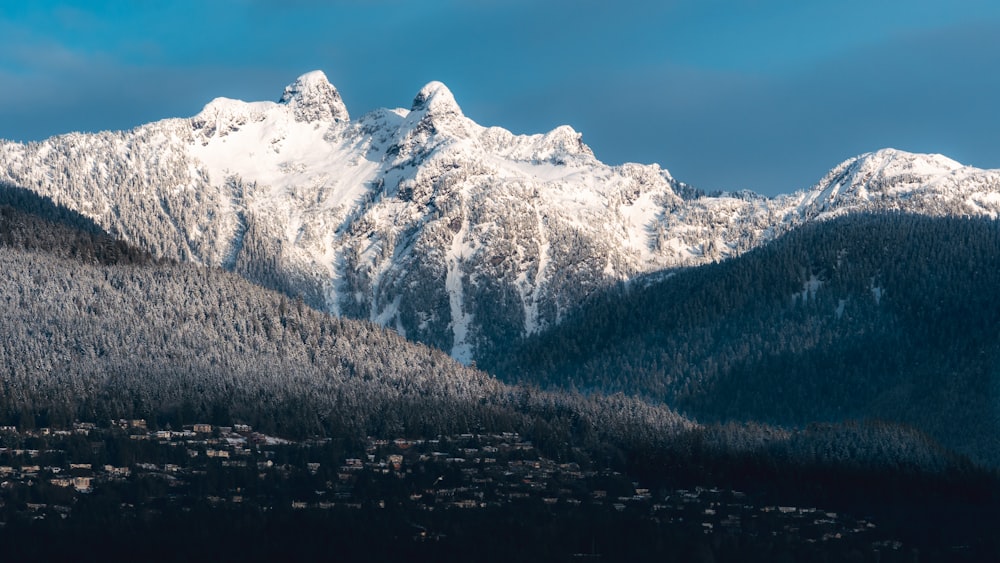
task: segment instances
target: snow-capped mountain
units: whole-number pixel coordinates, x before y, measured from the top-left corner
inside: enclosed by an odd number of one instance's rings
[[[413,339],[440,347],[465,362],[514,338],[552,326],[595,290],[640,274],[703,263],[736,255],[765,242],[807,220],[860,210],[895,209],[934,214],[1000,214],[1000,172],[966,168],[946,158],[887,150],[858,157],[839,165],[812,189],[771,199],[747,192],[705,196],[679,182],[657,164],[609,166],[600,162],[572,128],[564,126],[542,135],[515,135],[499,127],[483,127],[465,117],[448,88],[434,81],[419,91],[409,109],[379,109],[352,121],[339,94],[322,72],[314,71],[288,85],[277,103],[215,99],[193,118],[163,120],[128,131],[61,135],[39,143],[0,143],[0,180],[34,190],[93,219],[109,231],[160,256],[235,270],[255,282],[302,296],[308,304],[339,314],[375,320]]]
[[[984,170],[965,166],[944,156],[935,154],[916,154],[890,149],[884,149],[845,161],[830,171],[815,187],[790,197],[788,201],[797,201],[808,217],[837,215],[860,210],[884,210],[903,211],[934,216],[988,216],[996,219],[1000,210],[1000,170]]]

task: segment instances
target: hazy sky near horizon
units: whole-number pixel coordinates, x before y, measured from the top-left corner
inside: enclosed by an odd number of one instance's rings
[[[6,3],[0,10],[0,138],[28,141],[66,132],[128,128],[160,118],[194,116],[212,97],[223,96],[248,100],[278,100],[285,85],[307,70],[322,69],[337,87],[354,117],[379,107],[408,107],[419,88],[433,79],[447,83],[467,116],[484,125],[498,125],[519,133],[544,132],[564,123],[576,128],[603,162],[658,162],[679,179],[706,190],[750,189],[771,195],[808,187],[839,161],[886,146],[916,152],[937,152],[978,167],[1000,168],[1000,3],[992,0],[910,1],[694,0],[627,1],[511,0],[424,1],[382,0],[44,1]]]

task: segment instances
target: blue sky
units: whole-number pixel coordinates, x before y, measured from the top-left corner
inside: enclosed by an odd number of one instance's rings
[[[684,0],[675,1],[505,0],[426,1],[380,0],[242,0],[188,1],[123,0],[112,2],[7,2],[0,10],[0,139],[33,140],[72,130],[122,129],[161,118],[193,115],[214,96],[277,100],[284,86],[306,70],[322,69],[340,91],[353,117],[379,107],[407,107],[423,83],[445,81],[468,116],[485,125],[498,125],[520,133],[542,132],[565,123],[575,127],[604,162],[658,162],[680,179],[706,190],[747,188],[772,195],[810,186],[841,159],[883,147],[944,154],[977,167],[1000,168],[1000,2],[981,0],[924,1]]]

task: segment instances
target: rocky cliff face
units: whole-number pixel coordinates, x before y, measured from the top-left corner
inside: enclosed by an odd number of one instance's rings
[[[966,168],[943,157],[886,150],[847,160],[811,189],[771,199],[750,193],[703,195],[677,181],[657,165],[608,166],[598,161],[576,131],[564,126],[542,135],[519,136],[497,127],[482,127],[466,117],[445,85],[434,82],[421,89],[408,109],[377,110],[352,121],[337,91],[318,70],[288,85],[278,103],[215,99],[193,118],[164,120],[129,131],[65,135],[30,144],[0,143],[0,179],[45,195],[94,219],[107,230],[160,256],[234,270],[257,283],[300,296],[312,306],[343,315],[374,320],[413,339],[438,346],[466,363],[516,338],[552,326],[593,291],[640,274],[696,265],[740,254],[808,220],[855,211],[890,209],[942,215],[996,215],[1000,210],[1000,172]]]

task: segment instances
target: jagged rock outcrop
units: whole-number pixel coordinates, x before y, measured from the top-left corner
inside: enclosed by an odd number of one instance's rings
[[[374,320],[418,341],[432,344],[467,362],[518,337],[552,326],[594,291],[641,274],[700,264],[737,255],[809,220],[857,210],[898,209],[934,214],[988,214],[1000,213],[1000,173],[962,167],[942,157],[883,151],[848,160],[811,189],[773,199],[747,193],[706,196],[683,184],[655,164],[610,166],[599,162],[574,129],[564,126],[542,135],[515,135],[499,127],[482,127],[465,116],[446,85],[432,81],[418,93],[409,109],[379,109],[352,121],[337,91],[319,71],[306,74],[287,87],[278,103],[215,99],[193,118],[161,120],[129,131],[61,135],[36,144],[0,143],[0,179],[36,191],[93,219],[108,231],[157,255],[231,269],[260,284],[302,297],[309,305],[338,314]]]

